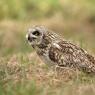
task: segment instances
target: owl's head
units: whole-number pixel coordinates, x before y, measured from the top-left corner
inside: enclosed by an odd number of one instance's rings
[[[28,34],[26,35],[26,39],[27,39],[30,45],[35,46],[41,44],[43,39],[43,36],[46,32],[47,31],[45,27],[41,26],[35,26],[33,27],[28,29]]]

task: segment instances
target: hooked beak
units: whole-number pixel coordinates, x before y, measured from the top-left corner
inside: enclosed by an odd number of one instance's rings
[[[32,35],[28,34],[27,33],[26,38],[29,42],[31,42],[37,38],[36,36],[31,34]]]

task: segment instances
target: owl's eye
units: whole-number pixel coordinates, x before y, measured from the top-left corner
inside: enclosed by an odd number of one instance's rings
[[[36,30],[36,32],[35,30],[32,34],[36,36],[39,36],[40,34],[40,32]]]

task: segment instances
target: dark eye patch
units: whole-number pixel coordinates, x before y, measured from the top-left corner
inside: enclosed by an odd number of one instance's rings
[[[32,34],[36,36],[39,36],[40,35],[39,30],[38,32],[37,30],[32,33]]]

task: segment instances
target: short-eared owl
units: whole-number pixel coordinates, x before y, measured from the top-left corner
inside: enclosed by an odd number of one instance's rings
[[[45,63],[53,66],[66,67],[71,68],[75,70],[79,70],[87,73],[94,73],[95,75],[95,61],[94,57],[90,55],[84,50],[78,46],[73,44],[73,43],[70,42],[61,38],[60,36],[53,32],[47,29],[43,26],[35,26],[31,28],[28,31],[28,33],[26,37],[28,41],[31,45],[36,51],[37,53],[40,57]]]

